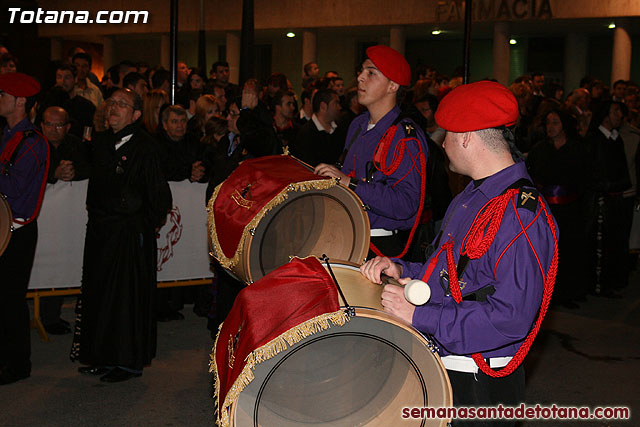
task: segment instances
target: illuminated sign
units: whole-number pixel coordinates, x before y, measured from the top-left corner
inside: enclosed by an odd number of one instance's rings
[[[553,17],[550,0],[473,0],[472,19],[477,21],[490,20],[511,20],[534,19],[547,19]],[[464,8],[465,2],[460,0],[439,0],[436,4],[436,22],[460,21],[464,19]]]

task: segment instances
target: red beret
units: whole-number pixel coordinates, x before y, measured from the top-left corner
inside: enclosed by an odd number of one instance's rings
[[[366,51],[367,56],[382,73],[389,79],[402,86],[409,86],[411,82],[411,72],[410,67],[403,55],[394,49],[384,45],[377,45],[368,48]]]
[[[496,127],[504,125],[508,127],[516,124],[519,114],[519,110],[517,100],[511,91],[499,83],[488,81],[481,81],[474,83],[458,86],[445,96],[439,104],[435,117],[437,124],[445,130],[459,133],[468,132]]]
[[[0,91],[3,91],[15,97],[29,97],[37,94],[40,90],[40,85],[37,80],[30,76],[22,73],[13,73],[0,74]]]

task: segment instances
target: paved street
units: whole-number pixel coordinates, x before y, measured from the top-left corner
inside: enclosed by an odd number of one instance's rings
[[[184,310],[185,320],[159,324],[158,355],[151,367],[145,369],[141,378],[118,384],[103,384],[96,378],[79,375],[76,370],[78,366],[67,359],[72,335],[54,337],[52,342],[41,342],[36,332],[32,330],[33,372],[29,379],[0,388],[0,426],[61,426],[80,425],[103,426],[195,426],[214,425],[211,379],[207,366],[211,343],[205,320],[195,316],[188,305]],[[636,274],[623,299],[606,299],[592,297],[577,310],[552,309],[543,325],[543,330],[526,361],[527,379],[527,403],[591,406],[628,406],[640,410],[640,286],[640,276]],[[564,422],[561,426],[613,426],[640,425],[639,420],[630,421]],[[73,320],[73,297],[65,300],[63,318]],[[557,421],[525,423],[529,426],[558,426]]]

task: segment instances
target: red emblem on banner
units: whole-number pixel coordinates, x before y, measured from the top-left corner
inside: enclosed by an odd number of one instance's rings
[[[168,216],[167,223],[160,231],[162,233],[158,236],[157,265],[157,272],[162,271],[162,267],[173,255],[173,247],[177,244],[181,237],[183,227],[181,223],[181,216],[179,208],[174,205]]]

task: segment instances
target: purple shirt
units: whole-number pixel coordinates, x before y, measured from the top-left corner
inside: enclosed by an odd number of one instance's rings
[[[400,113],[400,109],[395,107],[378,121],[373,129],[367,130],[370,117],[369,112],[365,112],[354,119],[349,128],[346,139],[347,146],[353,141],[349,149],[342,168],[343,173],[353,176],[359,180],[356,193],[364,203],[370,207],[368,214],[372,229],[381,228],[388,230],[409,229],[413,226],[420,202],[421,189],[420,162],[418,156],[421,148],[426,160],[428,152],[425,136],[421,129],[409,119],[403,119],[398,126],[387,155],[387,165],[391,165],[398,142],[407,136],[403,124],[409,123],[416,132],[415,137],[419,142],[412,140],[406,142],[407,149],[397,170],[388,177],[376,169],[370,182],[361,182],[367,175],[367,163],[372,162],[375,150],[382,137]],[[359,129],[359,133],[354,141],[354,136]]]
[[[5,195],[10,206],[14,218],[28,219],[34,214],[38,200],[48,159],[48,151],[47,142],[40,136],[35,133],[27,138],[19,150],[15,163],[11,168],[8,175],[0,174],[0,193]],[[11,130],[7,125],[3,131],[0,143],[0,153],[4,150],[7,144],[17,131],[23,132],[36,128],[26,117]]]
[[[436,267],[427,281],[432,293],[430,301],[424,305],[416,307],[412,323],[419,330],[432,335],[439,342],[441,355],[456,354],[466,356],[480,351],[485,358],[492,357],[513,356],[531,328],[541,303],[543,288],[543,279],[537,259],[525,236],[521,234],[502,256],[496,268],[498,259],[505,249],[522,230],[511,202],[507,208],[495,239],[485,255],[475,260],[470,260],[459,282],[463,296],[489,285],[495,286],[495,293],[487,298],[487,302],[465,301],[457,304],[451,296],[445,296],[441,282],[449,286],[442,274],[448,273],[445,250],[440,254]],[[473,181],[451,203],[445,216],[440,246],[450,239],[454,241],[454,260],[458,264],[461,244],[477,213],[487,201],[500,194],[521,178],[529,179],[524,162],[519,162],[487,178],[476,188]],[[527,230],[527,234],[539,258],[546,276],[553,256],[554,240],[543,211]],[[412,263],[394,260],[403,266],[403,276],[422,279],[428,264]],[[517,213],[525,226],[530,223],[541,209],[539,202],[535,213],[525,207],[517,207]],[[518,206],[518,198],[517,193],[513,198]],[[432,257],[438,253],[438,247]]]

